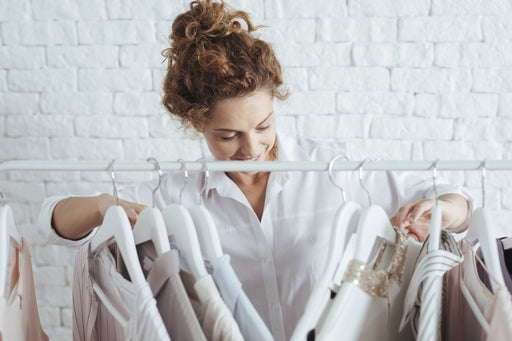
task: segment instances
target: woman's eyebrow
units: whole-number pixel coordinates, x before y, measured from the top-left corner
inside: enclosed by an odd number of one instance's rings
[[[270,118],[273,113],[273,112],[274,111],[270,112],[268,116],[262,121],[256,126],[258,126],[262,124]]]
[[[218,132],[239,132],[238,130],[225,128],[216,128],[218,129],[213,129],[213,131]],[[257,125],[258,126],[262,125],[263,123],[269,119],[274,112],[272,111],[266,118]]]

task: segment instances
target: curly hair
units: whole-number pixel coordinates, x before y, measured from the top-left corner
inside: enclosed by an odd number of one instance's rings
[[[197,128],[208,121],[212,109],[218,101],[226,98],[243,96],[260,89],[269,89],[274,97],[284,101],[288,96],[288,91],[280,89],[283,83],[281,67],[270,45],[251,34],[262,26],[254,26],[247,12],[233,10],[223,2],[215,2],[211,0],[197,0],[190,3],[190,10],[177,16],[172,25],[172,32],[169,37],[171,46],[162,52],[167,61],[167,72],[164,80],[162,104],[171,115],[180,119],[185,128],[193,127]],[[246,30],[238,19],[243,20],[247,26]]]

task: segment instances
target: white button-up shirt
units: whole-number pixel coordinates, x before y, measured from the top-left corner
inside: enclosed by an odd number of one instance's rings
[[[334,216],[343,202],[340,190],[332,184],[326,172],[272,172],[268,181],[263,214],[260,221],[245,196],[235,183],[223,172],[210,172],[210,177],[202,193],[204,176],[199,173],[191,174],[184,189],[181,204],[187,206],[197,204],[200,196],[203,204],[210,212],[215,221],[224,253],[231,255],[232,265],[242,284],[245,292],[271,331],[276,340],[286,340],[290,338],[313,288],[323,269],[326,259]],[[432,179],[423,180],[410,173],[402,172],[366,171],[363,176],[363,183],[370,193],[373,205],[380,205],[391,218],[403,204],[425,198],[433,198]],[[328,161],[338,154],[348,152],[345,144],[302,140],[278,134],[279,161]],[[44,200],[39,221],[40,229],[50,243],[73,246],[79,246],[92,238],[96,230],[78,242],[60,238],[51,227],[51,216],[56,203],[64,197],[54,197]],[[179,198],[184,182],[184,175],[180,172],[174,172],[165,175],[155,197],[155,206],[161,209],[172,203],[179,203]],[[342,171],[335,173],[335,181],[346,190],[347,199],[368,206],[368,197],[360,185],[358,172]],[[119,193],[119,198],[152,206],[152,191],[156,185],[155,181],[123,189]],[[437,183],[437,194],[456,193],[464,195],[471,202],[469,193],[463,188],[447,184],[440,179]]]

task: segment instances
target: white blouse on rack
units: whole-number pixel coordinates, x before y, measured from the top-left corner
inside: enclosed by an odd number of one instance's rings
[[[203,173],[191,174],[184,190],[181,204],[188,206],[197,204],[200,196],[203,204],[210,212],[215,220],[224,253],[230,255],[232,265],[242,284],[243,289],[277,341],[289,339],[302,314],[310,293],[322,271],[326,260],[333,218],[343,201],[340,191],[330,181],[327,172],[310,172],[291,171],[271,173],[268,183],[263,214],[260,222],[248,201],[236,184],[223,172],[211,172],[205,191],[200,194],[203,183]],[[425,181],[413,174],[404,172],[364,171],[363,183],[370,192],[373,204],[382,206],[390,218],[404,204],[421,199],[434,197],[430,173]],[[301,140],[278,133],[279,161],[330,161],[336,154],[345,153],[348,157],[346,144]],[[48,243],[71,246],[79,246],[91,239],[96,230],[79,241],[67,240],[58,236],[51,226],[51,216],[56,203],[67,196],[47,198],[43,203],[38,223],[39,228]],[[183,172],[170,172],[163,177],[161,186],[155,196],[155,206],[161,210],[171,203],[178,203],[184,180]],[[361,187],[357,171],[341,171],[335,173],[336,182],[344,188],[348,200],[355,201],[364,206],[368,205],[367,195]],[[119,198],[152,206],[152,192],[157,180],[120,190]],[[437,181],[437,194],[458,193],[466,197],[472,206],[471,196],[464,188],[450,185],[441,179]],[[463,230],[469,221],[469,217],[459,230]]]

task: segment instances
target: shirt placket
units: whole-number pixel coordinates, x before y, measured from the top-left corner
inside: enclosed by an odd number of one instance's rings
[[[285,178],[276,173],[272,173],[268,185],[266,196],[265,209],[260,223],[256,216],[257,224],[252,224],[256,238],[262,271],[267,301],[267,307],[269,314],[272,334],[276,341],[285,340],[284,325],[278,285],[278,281],[273,252],[273,234],[274,228],[271,216],[270,203],[275,196],[282,190]]]

